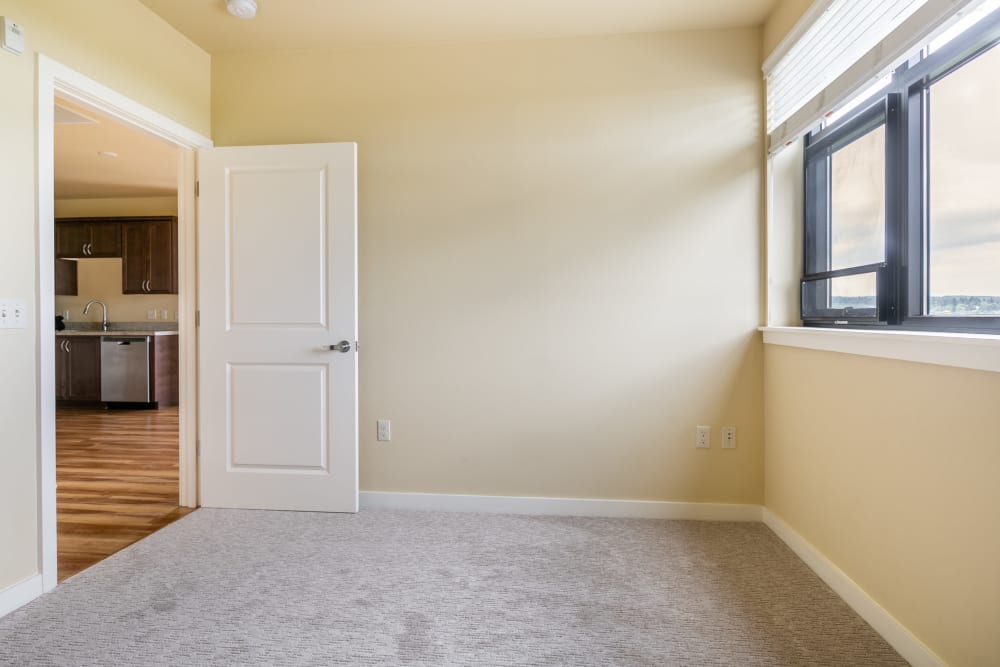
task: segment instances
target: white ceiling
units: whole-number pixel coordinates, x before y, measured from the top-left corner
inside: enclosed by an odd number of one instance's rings
[[[209,53],[263,51],[279,49],[356,48],[393,44],[493,41],[567,37],[625,33],[736,27],[760,25],[781,0],[258,0],[258,17],[246,21],[228,15],[224,0],[139,0]]]
[[[75,112],[96,122],[91,123],[55,124],[55,195],[56,199],[79,198],[173,196],[177,192],[178,149],[174,146],[134,128],[120,123],[95,111],[57,98],[56,105]],[[108,151],[117,153],[117,157],[104,156],[99,153]]]

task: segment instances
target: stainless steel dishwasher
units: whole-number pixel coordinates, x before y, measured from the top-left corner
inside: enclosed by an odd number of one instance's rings
[[[149,336],[102,336],[101,341],[101,401],[106,402],[127,402],[146,403],[150,401],[149,375],[150,370],[149,355]]]

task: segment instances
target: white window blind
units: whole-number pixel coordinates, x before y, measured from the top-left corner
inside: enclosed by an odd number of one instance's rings
[[[900,63],[930,36],[980,0],[818,0],[786,39],[764,63],[766,83],[766,122],[772,152],[809,130],[827,113]]]

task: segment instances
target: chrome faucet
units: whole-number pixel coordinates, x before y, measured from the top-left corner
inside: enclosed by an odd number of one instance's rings
[[[100,301],[96,300],[92,300],[87,303],[83,311],[83,315],[87,315],[91,307],[94,303],[101,305],[103,314],[102,317],[102,330],[107,331],[109,330],[109,323],[107,317],[107,308],[106,304]]]

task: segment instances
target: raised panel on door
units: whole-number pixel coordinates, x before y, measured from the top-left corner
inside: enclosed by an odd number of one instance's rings
[[[72,258],[85,257],[84,248],[89,241],[89,232],[86,223],[72,222],[55,222],[55,253],[57,257],[67,257]]]
[[[145,225],[147,230],[149,254],[147,260],[147,292],[156,293],[176,293],[176,265],[177,261],[176,244],[176,223],[169,221],[163,222],[150,222]]]
[[[78,294],[78,263],[72,260],[56,258],[54,268],[54,286],[56,295],[70,295],[74,296]]]
[[[228,299],[230,327],[268,329],[297,328],[320,330],[327,325],[326,284],[329,276],[325,202],[325,172],[319,168],[234,171],[230,173],[228,185],[232,207],[227,226],[230,274]]]
[[[145,282],[148,276],[149,236],[146,223],[134,222],[122,223],[122,289],[124,294],[145,294]]]
[[[86,337],[68,337],[69,356],[69,376],[68,397],[73,400],[95,401],[100,400],[101,392],[100,340],[100,336]]]
[[[121,222],[93,222],[88,224],[90,235],[90,246],[88,250],[88,257],[120,257],[122,252],[121,233]]]

